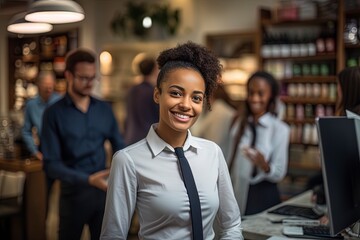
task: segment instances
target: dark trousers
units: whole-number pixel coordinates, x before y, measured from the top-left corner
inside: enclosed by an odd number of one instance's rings
[[[80,240],[84,225],[88,224],[92,240],[97,240],[100,238],[101,228],[105,205],[106,192],[93,187],[87,186],[75,186],[61,183],[61,188],[59,212],[60,217],[59,236],[59,240]]]
[[[246,208],[245,215],[249,215],[258,213],[263,211],[281,202],[280,195],[278,188],[276,183],[274,183],[266,181],[263,181],[257,184],[251,185],[250,184],[249,188]]]

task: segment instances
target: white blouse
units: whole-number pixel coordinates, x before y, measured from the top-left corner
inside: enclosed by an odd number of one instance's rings
[[[255,148],[264,155],[265,160],[270,164],[270,172],[266,173],[259,168],[257,170],[257,175],[253,176],[252,177],[253,165],[249,159],[241,152],[244,147],[250,147],[251,141],[253,137],[249,126],[246,127],[243,135],[237,147],[237,153],[230,173],[234,189],[235,196],[240,207],[240,211],[244,213],[246,207],[249,184],[256,184],[265,180],[272,182],[278,182],[282,180],[287,173],[288,157],[288,151],[290,130],[288,125],[270,113],[266,113],[259,119],[259,123],[256,127],[257,138],[256,139]],[[232,146],[229,152],[232,153],[233,149],[234,141],[235,136],[238,130],[240,119],[234,125],[230,132],[232,141],[230,146]],[[228,154],[229,157],[232,154]]]
[[[182,179],[178,162],[173,148],[161,139],[155,132],[156,124],[151,127],[146,138],[130,146],[115,153],[112,163],[101,235],[101,239],[126,239],[135,207],[138,214],[140,226],[139,239],[177,239],[181,240],[192,239],[190,208],[187,192]],[[243,239],[240,227],[241,223],[240,212],[233,191],[227,165],[219,146],[212,142],[204,139],[193,137],[188,130],[188,136],[183,148],[193,173],[199,194],[203,219],[204,239],[214,239],[213,223],[216,217],[220,230],[220,239]]]

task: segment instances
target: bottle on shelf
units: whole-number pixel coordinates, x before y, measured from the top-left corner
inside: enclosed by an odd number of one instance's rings
[[[308,51],[308,55],[311,56],[315,56],[316,54],[316,39],[313,37],[309,37],[308,40],[307,45]]]
[[[271,36],[269,34],[265,33],[263,37],[263,43],[261,49],[261,56],[265,58],[267,58],[271,57]]]
[[[300,43],[299,39],[297,35],[296,35],[291,39],[290,54],[292,57],[296,57],[300,56]]]
[[[325,37],[326,34],[325,34],[324,30],[321,30],[321,32],[316,39],[316,50],[317,54],[324,54],[326,52]]]
[[[284,34],[281,34],[280,41],[281,43],[280,44],[281,56],[284,57],[289,57],[291,55],[290,42],[288,35],[286,33],[282,33]]]
[[[326,32],[325,37],[325,46],[326,52],[331,53],[335,53],[336,45],[336,35],[335,24],[333,21],[329,21],[327,24]]]

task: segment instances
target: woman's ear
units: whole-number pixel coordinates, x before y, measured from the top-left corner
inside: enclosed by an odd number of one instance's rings
[[[156,87],[155,86],[154,91],[153,98],[155,103],[159,104],[160,90]]]

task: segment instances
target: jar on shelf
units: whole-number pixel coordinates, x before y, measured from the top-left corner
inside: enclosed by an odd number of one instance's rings
[[[306,83],[305,86],[305,97],[309,98],[313,96],[313,87],[311,83]]]
[[[312,129],[311,124],[306,123],[305,125],[304,123],[303,129],[302,142],[305,144],[310,144],[311,142],[312,133]]]
[[[325,99],[329,97],[329,90],[328,86],[330,86],[326,83],[322,83],[321,86],[321,98],[324,98]]]
[[[325,76],[329,76],[330,72],[330,68],[329,64],[325,63],[321,63],[320,66],[320,75]]]
[[[313,106],[310,104],[306,104],[305,107],[305,117],[306,119],[310,119],[314,117],[313,110]]]
[[[295,117],[295,108],[293,104],[287,104],[286,109],[287,107],[286,112],[286,114],[288,119],[294,119]]]
[[[320,72],[319,65],[316,63],[311,63],[311,75],[314,76],[318,76]]]
[[[318,136],[316,124],[312,124],[311,127],[311,135],[310,140],[311,138],[310,143],[313,144],[318,144]]]
[[[335,83],[331,83],[329,86],[329,98],[331,101],[335,101],[337,96],[337,87]]]
[[[296,119],[299,120],[303,120],[304,118],[304,106],[301,104],[297,104],[296,107]]]

